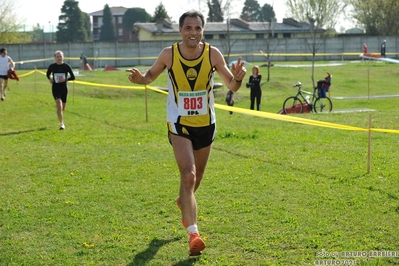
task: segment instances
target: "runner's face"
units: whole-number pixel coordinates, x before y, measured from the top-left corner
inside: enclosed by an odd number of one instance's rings
[[[58,63],[59,64],[63,62],[63,55],[60,53],[56,53],[54,56],[56,63]]]
[[[200,18],[198,17],[193,18],[191,17],[186,17],[183,25],[180,29],[180,33],[182,37],[183,42],[189,47],[196,47],[198,44],[202,39],[203,35],[203,31],[202,22]]]

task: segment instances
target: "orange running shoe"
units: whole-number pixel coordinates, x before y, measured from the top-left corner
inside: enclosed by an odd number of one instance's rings
[[[181,212],[182,208],[182,207],[180,203],[180,197],[177,197],[176,202],[177,205]],[[185,228],[189,227],[188,226],[186,221],[182,218],[182,223],[184,227]]]
[[[202,254],[202,252],[205,248],[206,247],[204,242],[199,234],[200,233],[189,233],[189,256],[198,256]]]

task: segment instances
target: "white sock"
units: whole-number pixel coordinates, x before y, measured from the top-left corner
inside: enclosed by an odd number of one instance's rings
[[[191,225],[187,227],[188,232],[191,233],[198,233],[198,228],[196,224],[192,225]]]

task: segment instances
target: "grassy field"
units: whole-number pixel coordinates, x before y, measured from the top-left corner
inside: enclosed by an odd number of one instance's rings
[[[399,265],[399,223],[398,133],[372,132],[370,174],[367,170],[369,133],[364,131],[338,129],[265,118],[236,112],[230,116],[228,111],[217,109],[217,135],[203,183],[197,193],[199,208],[199,229],[207,244],[203,256],[188,259],[187,235],[180,222],[180,213],[174,201],[178,194],[179,176],[166,132],[165,113],[166,95],[148,91],[148,122],[146,116],[145,92],[141,90],[116,88],[122,85],[130,86],[125,71],[105,72],[101,70],[81,73],[77,78],[82,81],[115,86],[108,87],[69,83],[70,92],[65,118],[66,130],[59,131],[50,85],[44,75],[37,72],[23,77],[25,71],[19,71],[20,82],[11,81],[6,100],[0,104],[0,265],[284,265],[323,265],[328,262],[343,265]],[[399,98],[388,95],[399,95],[399,70],[397,65],[381,63],[345,62],[341,65],[324,65],[330,62],[318,62],[315,71],[315,80],[323,78],[328,70],[333,76],[331,95],[335,112],[327,114],[299,114],[294,117],[368,129],[370,115],[374,129],[396,130],[399,122],[398,112]],[[278,67],[284,63],[275,62],[267,83],[267,69],[262,66],[263,83],[262,112],[277,114],[285,98],[295,94],[292,84],[300,80],[306,89],[312,87],[311,70],[304,61],[302,67]],[[249,90],[243,86],[237,94],[235,107],[249,109]],[[224,104],[225,88],[215,91],[216,103]],[[166,87],[166,74],[151,85]],[[370,251],[390,251],[394,253],[374,253]]]

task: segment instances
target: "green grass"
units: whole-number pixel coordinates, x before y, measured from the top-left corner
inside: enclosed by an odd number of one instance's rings
[[[171,147],[167,140],[165,120],[165,95],[148,91],[148,122],[146,122],[144,91],[73,84],[69,83],[70,93],[65,117],[66,131],[59,131],[50,85],[44,76],[37,73],[22,78],[18,83],[11,81],[6,100],[0,103],[0,265],[313,265],[317,259],[332,259],[332,252],[338,253],[340,259],[356,261],[357,265],[399,265],[399,258],[341,257],[347,251],[399,251],[397,227],[399,219],[398,134],[373,132],[371,143],[371,171],[367,174],[368,133],[300,124],[235,113],[231,117],[227,111],[217,110],[217,135],[203,183],[196,195],[199,206],[199,229],[207,244],[204,254],[197,258],[187,258],[187,235],[180,222],[180,213],[174,201],[178,193],[179,176]],[[328,70],[333,74],[332,97],[398,94],[399,72],[396,65],[380,63],[345,62],[343,66],[315,67],[315,80],[323,78]],[[370,114],[373,128],[396,130],[398,97],[371,99],[333,99],[334,110],[368,108],[375,111],[322,114],[304,114],[295,116],[324,122],[367,128]],[[280,110],[284,99],[297,91],[291,85],[300,80],[305,88],[311,88],[311,68],[275,68],[271,68],[271,79],[263,85],[262,111],[276,114]],[[85,72],[77,80],[112,85],[130,85],[125,72]],[[244,85],[236,95],[236,107],[249,109],[249,90]],[[225,88],[215,91],[216,102],[224,105]],[[153,85],[166,87],[166,78],[163,74]],[[267,68],[260,68],[266,82]]]

